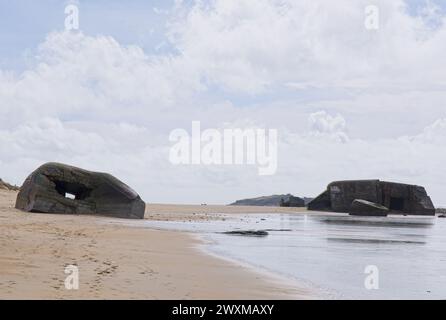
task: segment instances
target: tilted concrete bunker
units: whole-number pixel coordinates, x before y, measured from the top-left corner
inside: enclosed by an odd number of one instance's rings
[[[349,181],[338,181],[330,183],[324,192],[308,204],[308,210],[341,212],[350,212],[352,204],[355,200],[364,200],[381,205],[389,209],[389,214],[426,215],[435,215],[435,209],[433,204],[424,187],[413,185],[389,182],[377,180],[353,180]]]
[[[83,214],[96,214],[124,218],[143,219],[145,210],[145,204],[137,193],[128,186],[110,174],[94,172],[58,163],[47,163],[35,170],[25,181],[21,188],[16,201],[16,208],[29,212],[48,213]]]

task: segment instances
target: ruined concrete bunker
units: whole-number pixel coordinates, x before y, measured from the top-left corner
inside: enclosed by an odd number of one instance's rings
[[[352,204],[355,200],[363,200],[378,204],[388,208],[390,214],[419,215],[435,215],[435,209],[433,204],[424,187],[421,186],[375,180],[351,180],[349,181],[338,181],[330,183],[325,191],[308,204],[308,210],[340,212],[350,212]]]
[[[143,219],[146,204],[134,190],[110,174],[94,172],[59,163],[47,163],[40,167],[28,176],[21,188],[16,201],[16,208],[29,212],[44,213],[89,214],[105,215],[122,218]]]

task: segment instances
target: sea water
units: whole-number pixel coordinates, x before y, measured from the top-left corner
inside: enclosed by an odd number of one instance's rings
[[[181,230],[198,233],[208,241],[207,250],[215,254],[279,274],[283,277],[296,280],[317,290],[327,298],[362,299],[446,299],[446,220],[434,217],[412,217],[392,216],[379,218],[371,217],[352,217],[340,214],[248,214],[250,215],[229,216],[225,221],[183,222],[161,222],[149,221],[145,222],[151,227]],[[263,237],[229,235],[221,232],[236,230],[268,230],[268,235]]]

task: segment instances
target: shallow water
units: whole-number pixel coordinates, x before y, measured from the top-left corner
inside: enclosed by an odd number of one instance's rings
[[[152,227],[192,231],[200,234],[211,242],[207,249],[214,253],[234,259],[297,280],[306,285],[318,289],[326,298],[369,299],[446,299],[446,220],[432,217],[401,217],[363,218],[334,214],[307,215],[297,214],[280,214],[258,215],[241,215],[240,218],[223,221],[189,222],[144,222]],[[262,237],[252,237],[223,234],[219,232],[238,230],[268,230],[269,235]],[[366,266],[376,266],[378,271],[376,279],[380,289],[367,289],[365,283],[370,277],[365,272]]]

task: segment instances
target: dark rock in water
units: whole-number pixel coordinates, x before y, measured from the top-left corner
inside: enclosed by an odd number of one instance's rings
[[[435,215],[435,209],[431,200],[423,186],[412,185],[374,180],[354,180],[350,181],[338,181],[330,183],[327,188],[323,193],[308,204],[308,210],[340,212],[349,212],[352,202],[356,199],[363,199],[387,207],[392,214],[415,215]]]
[[[54,163],[48,163],[41,166],[26,179],[17,197],[15,208],[30,212],[48,213],[83,214],[93,214],[104,215],[122,218],[143,219],[145,210],[145,204],[137,193],[124,183],[109,174],[93,172],[62,164]]]
[[[225,234],[233,235],[252,236],[267,236],[268,234],[268,232],[264,230],[249,230],[245,231],[239,230],[241,231],[236,230],[238,231],[232,231],[222,232]]]
[[[305,207],[305,199],[299,198],[294,196],[290,194],[285,195],[277,195],[265,196],[254,198],[239,200],[229,205],[240,206],[271,206],[276,207],[280,206],[295,207]]]
[[[364,200],[357,199],[352,202],[349,213],[350,215],[359,216],[384,216],[384,217],[388,215],[389,209],[381,205],[371,202]]]
[[[446,214],[442,214],[437,217],[441,218],[446,218]]]

